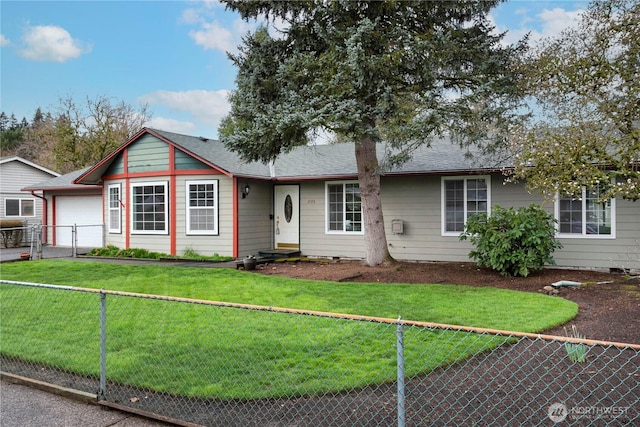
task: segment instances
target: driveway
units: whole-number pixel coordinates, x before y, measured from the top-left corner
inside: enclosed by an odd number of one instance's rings
[[[84,403],[86,396],[77,396],[77,398],[67,398],[53,393],[10,381],[3,377],[0,383],[0,427],[108,427],[165,427],[171,425],[165,423],[145,418],[95,404]]]

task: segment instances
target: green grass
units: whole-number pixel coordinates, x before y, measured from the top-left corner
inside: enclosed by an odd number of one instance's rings
[[[107,301],[108,325],[108,377],[112,380],[182,395],[224,398],[247,398],[306,395],[354,388],[393,380],[395,376],[395,325],[362,322],[169,302],[158,300],[108,296]],[[48,260],[1,265],[1,279],[201,299],[395,318],[530,332],[537,332],[567,321],[578,312],[574,303],[555,297],[488,288],[442,285],[398,285],[333,283],[282,278],[228,269],[117,265],[103,263]],[[0,285],[0,351],[4,354],[48,364],[84,374],[97,375],[99,355],[98,294]],[[505,338],[407,327],[405,341],[406,369],[409,376],[429,371],[442,364],[452,363],[505,342]]]

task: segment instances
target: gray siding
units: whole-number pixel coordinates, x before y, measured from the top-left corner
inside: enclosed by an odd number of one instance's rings
[[[306,182],[301,184],[300,191],[301,219],[300,224],[301,232],[300,236],[302,253],[309,256],[351,258],[365,258],[364,235],[325,234],[325,182]]]
[[[441,177],[398,177],[394,178],[383,178],[381,189],[387,238],[391,255],[398,260],[419,261],[469,261],[468,254],[472,247],[468,241],[460,241],[457,236],[442,235]],[[558,266],[585,268],[623,268],[640,269],[640,203],[616,200],[616,238],[582,238],[560,239],[565,248],[555,252],[555,259]],[[365,258],[364,236],[325,234],[325,207],[324,182],[306,182],[301,185],[301,251],[307,256],[357,258]],[[495,173],[491,178],[491,205],[518,208],[537,203],[553,214],[553,203],[544,203],[541,197],[529,194],[522,184],[504,183],[504,177]],[[392,234],[391,225],[393,219],[403,220],[404,234]]]
[[[273,187],[271,183],[267,182],[244,180],[239,180],[238,191],[241,191],[245,184],[249,184],[251,189],[250,193],[244,200],[238,193],[239,203],[239,254],[240,259],[249,255],[257,255],[260,250],[268,250],[273,248],[273,220],[269,218],[273,211]]]
[[[209,256],[215,254],[231,256],[233,248],[233,238],[232,217],[233,213],[232,198],[232,180],[224,175],[197,175],[195,176],[178,176],[176,182],[176,250],[177,254],[183,254],[186,249],[193,249],[199,254]],[[200,180],[218,180],[218,235],[187,235],[186,212],[187,197],[186,190],[186,181],[196,181]]]
[[[130,234],[130,248],[144,248],[150,251],[159,252],[169,254],[171,249],[170,242],[170,234]],[[168,176],[153,176],[155,177],[139,178],[133,178],[129,180],[128,186],[123,185],[123,191],[129,195],[124,203],[126,205],[131,204],[130,195],[130,188],[132,184],[142,184],[154,182],[166,182],[168,185],[167,203],[170,203],[172,192],[176,190],[170,187],[170,181]],[[131,206],[129,206],[129,211],[128,215],[131,215]],[[169,206],[168,216],[172,214]],[[105,190],[107,187],[107,183],[105,183]],[[124,224],[126,224],[126,218]]]
[[[640,270],[640,203],[616,199],[616,238],[591,238],[587,237],[565,238],[559,239],[564,247],[556,252],[555,259],[558,265],[590,268],[595,267],[629,269]]]
[[[157,182],[168,182],[168,204],[173,200],[171,195],[175,193],[175,216],[176,222],[175,229],[169,230],[175,235],[176,249],[176,254],[183,254],[186,249],[192,249],[201,255],[211,255],[216,254],[228,256],[233,255],[233,232],[232,179],[220,174],[207,175],[181,176],[176,177],[176,186],[172,188],[169,176],[162,176],[131,179],[128,185],[134,183]],[[188,235],[186,229],[186,181],[218,180],[218,235]],[[171,239],[169,234],[130,234],[130,248],[144,248],[149,250],[168,254],[171,250]],[[126,212],[123,208],[122,215],[122,233],[106,233],[107,244],[124,247],[126,242],[127,224]],[[127,199],[128,188],[125,180],[106,181],[104,186],[105,210],[107,216],[107,189],[109,184],[118,182],[122,184],[123,200],[124,204],[131,203]],[[169,218],[173,213],[170,205],[169,210]]]

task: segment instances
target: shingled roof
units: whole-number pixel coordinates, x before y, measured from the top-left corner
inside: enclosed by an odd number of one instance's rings
[[[278,157],[271,168],[266,164],[258,162],[245,162],[235,153],[227,149],[220,141],[157,130],[150,130],[165,138],[192,155],[215,165],[232,175],[245,177],[268,178],[277,180],[288,179],[325,179],[335,177],[357,176],[354,143],[340,143],[299,147]],[[419,146],[413,153],[411,159],[398,167],[382,170],[382,175],[415,174],[442,174],[480,172],[490,170],[497,170],[511,165],[480,153],[476,150],[464,148],[445,139],[435,139],[430,146],[425,145]],[[378,147],[378,155],[382,165],[385,160],[385,153],[390,150],[382,142]]]
[[[52,179],[31,185],[22,189],[24,191],[49,190],[87,189],[91,187],[101,188],[101,186],[90,186],[82,184],[75,184],[74,182],[78,177],[90,168],[83,168],[85,169],[78,170],[53,178]]]
[[[133,138],[120,146],[99,163],[91,167],[80,170],[31,186],[25,190],[44,190],[86,188],[86,184],[99,186],[102,176],[121,151],[145,133],[161,138],[179,149],[227,175],[246,178],[265,179],[280,181],[299,180],[315,180],[357,177],[354,143],[339,143],[298,147],[287,153],[283,154],[271,165],[260,162],[246,162],[236,153],[226,148],[223,143],[217,140],[175,133],[161,130],[144,128]],[[474,173],[480,173],[499,170],[510,165],[453,143],[445,139],[435,139],[428,145],[419,146],[408,161],[398,166],[381,170],[382,176],[403,175],[436,175]],[[389,150],[385,143],[378,145],[378,156],[383,166]]]

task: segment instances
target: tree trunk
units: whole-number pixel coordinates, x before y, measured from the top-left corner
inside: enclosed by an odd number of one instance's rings
[[[360,191],[361,195],[364,227],[364,234],[366,250],[366,264],[372,266],[394,262],[389,252],[386,238],[382,207],[381,196],[380,176],[378,172],[378,161],[376,151],[376,144],[369,138],[363,138],[360,142],[355,144],[355,153]]]

